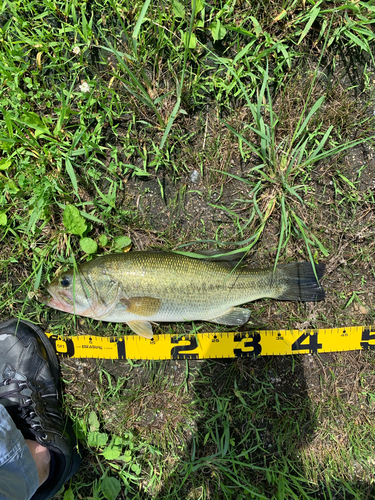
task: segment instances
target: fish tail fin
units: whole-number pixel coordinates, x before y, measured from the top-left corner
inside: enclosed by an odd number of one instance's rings
[[[320,285],[319,281],[322,277],[325,271],[325,263],[315,264],[316,277],[311,262],[301,262],[295,263],[278,265],[273,276],[275,280],[282,283],[282,286],[277,286],[278,291],[275,294],[274,298],[278,300],[299,301],[319,301],[325,299],[325,292]]]

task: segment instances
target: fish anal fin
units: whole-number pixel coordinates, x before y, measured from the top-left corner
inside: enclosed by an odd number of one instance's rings
[[[232,307],[234,308],[229,309],[226,313],[218,317],[208,320],[208,321],[220,324],[231,326],[239,326],[244,324],[248,321],[250,316],[250,312],[248,309],[240,308]]]
[[[156,298],[150,297],[132,297],[130,298],[124,298],[120,299],[120,303],[125,307],[127,312],[134,314],[139,316],[148,317],[155,315],[159,310],[161,306],[161,300]]]
[[[152,326],[149,322],[145,321],[131,321],[127,322],[127,324],[131,329],[133,331],[140,336],[145,338],[152,339],[153,335]]]

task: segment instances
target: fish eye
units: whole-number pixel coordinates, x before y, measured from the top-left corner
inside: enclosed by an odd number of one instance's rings
[[[66,287],[68,287],[70,284],[71,283],[69,278],[65,276],[65,277],[62,278],[60,282],[61,286]]]

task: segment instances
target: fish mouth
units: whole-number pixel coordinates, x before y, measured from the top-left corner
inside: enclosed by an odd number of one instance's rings
[[[47,285],[47,293],[42,294],[38,296],[39,302],[43,303],[48,306],[60,311],[67,312],[72,312],[74,308],[73,301],[68,294],[60,298],[58,293],[54,293]]]

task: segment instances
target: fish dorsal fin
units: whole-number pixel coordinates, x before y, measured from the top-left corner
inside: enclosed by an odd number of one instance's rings
[[[131,329],[133,331],[138,335],[145,338],[152,339],[153,335],[152,326],[149,322],[145,321],[131,321],[127,322],[127,324]]]
[[[127,312],[134,314],[139,316],[148,317],[152,316],[158,312],[161,306],[161,300],[153,297],[137,297],[125,298],[125,297],[120,299],[121,304],[125,307]]]
[[[234,251],[232,250],[225,250],[218,249],[214,250],[200,250],[193,253],[207,257],[201,261],[211,262],[209,261],[219,262],[231,268],[238,266],[242,267],[246,267],[244,260],[247,256],[246,252],[229,253]]]

